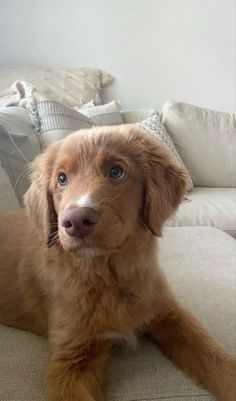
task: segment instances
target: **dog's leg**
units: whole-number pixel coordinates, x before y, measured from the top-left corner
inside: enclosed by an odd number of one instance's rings
[[[108,341],[95,341],[79,349],[76,347],[73,351],[73,345],[67,353],[62,347],[61,351],[52,351],[51,357],[46,372],[46,386],[47,396],[49,401],[105,401],[101,387],[102,371],[110,348],[112,344]]]
[[[232,356],[220,345],[212,338],[191,313],[183,308],[175,301],[164,279],[160,286],[161,298],[159,297],[158,307],[159,313],[156,313],[153,320],[145,326],[145,330],[160,346],[160,347],[175,364],[204,387],[214,394],[219,401],[236,401],[236,358]]]

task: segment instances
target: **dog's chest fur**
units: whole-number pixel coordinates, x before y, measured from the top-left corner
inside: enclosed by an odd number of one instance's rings
[[[139,270],[138,266],[126,264],[124,267],[121,260],[112,259],[101,262],[101,258],[89,260],[84,259],[80,260],[73,259],[68,269],[68,258],[64,267],[62,257],[59,265],[49,266],[43,266],[43,269],[47,269],[47,275],[40,271],[41,281],[44,276],[46,281],[42,286],[47,289],[49,299],[49,304],[53,303],[54,316],[60,327],[60,321],[63,321],[63,330],[68,330],[80,337],[111,337],[115,338],[126,337],[133,337],[136,329],[149,319],[151,311],[153,284],[151,272],[147,272]]]

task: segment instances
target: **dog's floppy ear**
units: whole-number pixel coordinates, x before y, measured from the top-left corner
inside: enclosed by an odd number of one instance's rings
[[[176,210],[182,199],[186,191],[186,171],[172,161],[169,155],[163,146],[156,140],[145,135],[143,153],[145,160],[144,172],[145,178],[144,211],[144,219],[145,223],[153,233],[158,236],[161,236],[162,227],[166,219]]]
[[[41,155],[34,160],[31,166],[31,185],[24,197],[24,202],[28,216],[37,229],[41,232],[48,246],[52,246],[57,232],[57,215],[54,208],[52,195],[49,188],[49,184],[51,176],[53,163],[61,143],[59,141],[51,146]]]

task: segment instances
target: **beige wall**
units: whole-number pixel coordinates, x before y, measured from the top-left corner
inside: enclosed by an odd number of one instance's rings
[[[36,0],[0,0],[0,61],[6,63],[49,64],[61,66],[91,66],[104,68],[116,76],[116,83],[106,92],[106,100],[119,97],[125,107],[153,106],[159,108],[166,99],[178,99],[200,105],[233,112],[236,108],[235,79],[236,73],[235,4],[235,0]]]

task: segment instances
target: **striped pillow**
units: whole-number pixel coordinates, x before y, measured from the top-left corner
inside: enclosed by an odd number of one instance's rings
[[[39,134],[40,141],[43,149],[44,149],[56,141],[65,138],[69,134],[77,130],[86,128],[90,128],[93,126],[93,122],[89,118],[77,111],[69,107],[57,102],[49,100],[38,102],[33,99],[32,101],[27,104],[27,108],[30,112],[31,118],[36,129]]]
[[[55,101],[47,100],[38,101],[32,96],[26,104],[27,109],[30,113],[33,123],[39,136],[42,147],[44,149],[54,142],[64,138],[69,134],[79,129],[90,128],[93,126],[114,125],[123,124],[123,119],[120,110],[120,106],[118,102],[114,101],[104,105],[85,108],[76,108],[78,107],[71,108]]]

